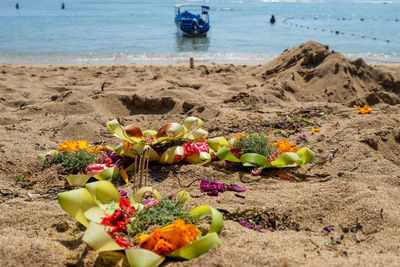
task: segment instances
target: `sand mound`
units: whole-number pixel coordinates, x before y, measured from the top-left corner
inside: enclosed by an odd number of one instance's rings
[[[392,105],[400,103],[400,80],[394,78],[391,74],[383,72],[367,65],[362,59],[351,61],[340,53],[333,51],[329,51],[328,47],[312,41],[294,48],[286,51],[276,58],[264,66],[261,74],[264,81],[264,87],[281,92],[275,95],[284,100],[335,102],[349,104],[367,104],[372,105],[383,102]]]

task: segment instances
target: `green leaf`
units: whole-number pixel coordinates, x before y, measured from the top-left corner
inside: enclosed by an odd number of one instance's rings
[[[311,162],[315,155],[315,153],[306,147],[304,147],[302,148],[295,153],[301,158],[302,162],[301,166],[302,165],[306,164],[310,162]]]
[[[92,194],[93,198],[99,201],[103,204],[108,204],[112,202],[116,202],[118,203],[121,197],[119,193],[112,183],[109,182],[105,180],[101,181],[90,183],[86,183],[85,188]]]
[[[223,137],[214,137],[216,138],[212,138],[208,139],[208,144],[210,148],[216,152],[217,152],[223,147],[230,147],[230,145],[228,141]]]
[[[86,243],[92,248],[98,252],[106,251],[119,250],[123,250],[124,248],[119,246],[106,231],[106,227],[105,225],[101,225],[94,222],[90,222],[90,223],[83,237],[82,236],[82,240]]]
[[[138,155],[143,155],[144,151],[149,149],[150,150],[149,153],[150,161],[154,162],[158,162],[160,158],[159,154],[150,146],[147,144],[143,143],[139,143],[134,145],[130,148],[137,152],[137,154],[135,155],[130,155],[131,157],[135,157]]]
[[[60,193],[58,193],[58,201],[62,209],[68,213],[68,214],[87,227],[89,223],[85,216],[84,217],[84,212],[93,207],[98,206],[95,200],[87,189],[83,188]]]
[[[184,155],[184,150],[182,146],[175,146],[168,148],[162,155],[159,161],[160,164],[172,164],[183,159]]]
[[[197,219],[203,215],[208,213],[211,212],[211,223],[210,228],[207,234],[214,233],[212,232],[219,233],[220,233],[223,227],[223,217],[222,213],[208,205],[200,205],[196,207],[189,211],[189,214],[193,217],[191,218]]]
[[[193,123],[197,121],[197,125],[195,129],[193,130],[197,130],[199,129],[203,126],[203,122],[200,118],[192,116],[191,117],[187,117],[182,124],[182,125],[185,130],[185,132],[189,132],[190,128],[192,127]]]
[[[183,205],[189,198],[190,200],[190,196],[189,194],[185,189],[182,189],[180,190],[173,195],[173,199],[178,199]]]
[[[295,152],[286,152],[282,154],[278,158],[271,162],[271,165],[274,167],[296,167],[301,165],[302,164],[302,160],[301,159]]]
[[[84,212],[84,216],[90,221],[100,224],[104,217],[106,217],[106,213],[104,209],[101,208],[96,206],[97,207],[93,207]]]
[[[159,255],[149,250],[138,248],[132,248],[125,250],[125,251],[128,262],[131,267],[156,267],[160,265],[165,259],[165,257]]]
[[[137,143],[138,142],[144,141],[144,137],[132,137],[127,134],[123,126],[121,126],[117,120],[113,120],[106,123],[106,125],[107,129],[115,136],[125,141],[127,141],[133,144]]]
[[[135,202],[140,203],[142,202],[144,194],[147,192],[149,192],[153,194],[155,199],[159,201],[162,199],[162,196],[157,190],[153,188],[148,186],[149,187],[143,187],[138,190],[134,195],[133,197],[135,201]]]
[[[211,155],[207,152],[200,152],[199,154],[195,154],[188,156],[185,157],[184,160],[189,163],[194,164],[204,165],[205,164],[210,162],[211,160]]]
[[[104,180],[112,178],[118,177],[119,173],[119,168],[117,167],[112,167],[114,168],[109,168],[104,170],[101,172],[94,175],[86,175],[82,174],[72,175],[68,175],[66,178],[69,185],[74,186],[84,186],[88,180],[92,177],[96,178],[98,180]]]
[[[205,130],[200,128],[203,126],[203,122],[200,118],[194,117],[187,117],[182,124],[183,127],[185,131],[185,135],[182,137],[191,140],[197,140],[202,138],[206,138],[208,136],[208,132]],[[194,130],[189,131],[193,124],[193,123],[197,121],[197,125]]]
[[[79,174],[75,175],[68,175],[66,178],[67,181],[70,186],[84,186],[89,179],[90,179],[91,175]]]
[[[221,242],[217,234],[217,233],[214,232],[209,234],[205,236],[197,239],[191,243],[167,255],[168,257],[172,257],[176,258],[189,260],[197,257],[207,252]]]
[[[266,157],[260,154],[252,153],[245,153],[247,154],[243,154],[240,159],[241,161],[244,166],[259,166],[262,168],[267,168],[271,166],[271,164]]]
[[[111,178],[115,178],[118,177],[119,173],[119,168],[117,167],[111,167],[113,168],[109,168],[105,169],[101,172],[94,175],[92,176],[95,178],[99,180],[107,180]]]
[[[241,162],[241,160],[239,159],[231,152],[229,147],[225,146],[224,145],[216,154],[216,156],[220,159],[229,161],[234,162]]]

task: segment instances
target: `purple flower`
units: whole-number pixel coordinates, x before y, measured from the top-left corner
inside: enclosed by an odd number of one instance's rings
[[[250,229],[260,232],[264,232],[260,227],[252,225],[251,223],[244,221],[238,221],[239,223],[240,224],[245,227],[249,229]]]
[[[168,196],[168,199],[172,200],[175,194],[172,194]]]
[[[260,227],[256,226],[255,228],[254,226],[254,230],[260,232],[264,232]]]
[[[118,189],[118,193],[123,197],[127,195],[127,192],[121,189]]]
[[[239,221],[239,225],[240,223],[241,225],[250,229],[254,229],[254,227],[251,223],[244,221]]]
[[[306,134],[302,134],[298,137],[301,139],[306,140],[307,137]]]
[[[236,192],[242,192],[247,191],[245,190],[249,187],[245,186],[242,187],[235,184],[230,184],[232,185],[228,185],[228,190]]]
[[[118,167],[126,168],[134,162],[134,160],[132,157],[126,156],[123,157],[109,149],[106,149],[105,151],[106,157],[112,160],[112,163],[117,164]]]
[[[200,187],[201,191],[206,193],[208,195],[213,196],[217,196],[221,192],[230,191],[239,192],[243,192],[249,187],[243,186],[245,187],[241,187],[235,184],[228,185],[223,183],[218,183],[216,179],[212,180],[208,181],[210,180],[203,179],[201,182]]]

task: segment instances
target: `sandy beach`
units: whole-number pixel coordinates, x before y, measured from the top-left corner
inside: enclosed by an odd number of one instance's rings
[[[195,60],[195,69],[190,69],[189,64],[151,65],[0,65],[0,153],[0,266],[125,266],[124,254],[119,252],[97,253],[80,240],[85,229],[61,209],[57,202],[57,193],[68,190],[64,176],[56,166],[45,168],[37,156],[68,140],[103,141],[113,146],[120,142],[107,131],[104,123],[115,118],[125,125],[135,123],[146,129],[157,129],[169,122],[182,122],[188,115],[201,118],[210,137],[221,136],[231,137],[241,133],[265,133],[275,140],[285,139],[313,150],[317,154],[312,162],[299,168],[287,170],[265,169],[261,176],[253,177],[248,169],[227,167],[222,161],[215,161],[204,166],[181,164],[166,166],[154,164],[150,166],[150,184],[166,195],[184,188],[193,196],[200,196],[199,179],[216,179],[221,182],[250,186],[248,190],[239,196],[233,192],[226,192],[216,196],[203,196],[191,199],[189,206],[208,204],[223,211],[234,212],[255,208],[266,211],[280,220],[277,229],[269,228],[261,232],[248,229],[231,219],[225,219],[225,226],[220,236],[222,243],[204,255],[189,261],[166,261],[163,266],[396,266],[400,261],[400,121],[400,64],[367,64],[362,60],[351,60],[321,44],[310,42],[284,52],[276,58],[264,64],[198,64]],[[353,105],[371,105],[372,113],[359,115]],[[275,176],[277,172],[288,174],[292,179],[286,181]],[[322,229],[331,225],[334,230],[329,232]],[[319,128],[321,132],[312,132],[311,128]],[[125,187],[120,181],[117,186]],[[307,138],[299,138],[304,133]]]

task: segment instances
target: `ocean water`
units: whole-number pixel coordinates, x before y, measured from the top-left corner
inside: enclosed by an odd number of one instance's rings
[[[206,38],[190,38],[181,36],[177,31],[174,21],[174,5],[183,2],[168,0],[0,0],[0,63],[43,63],[146,63],[179,62],[193,56],[197,61],[214,62],[260,62],[268,60],[278,55],[284,50],[311,40],[326,44],[331,48],[353,58],[361,57],[370,62],[400,62],[400,0],[384,1],[327,0],[323,1],[303,0],[214,0],[202,1],[190,0],[183,3],[209,5],[211,30]],[[272,25],[269,22],[271,15],[275,15],[276,23]],[[65,2],[65,10],[61,9],[61,2]],[[18,1],[20,9],[14,8]]]

